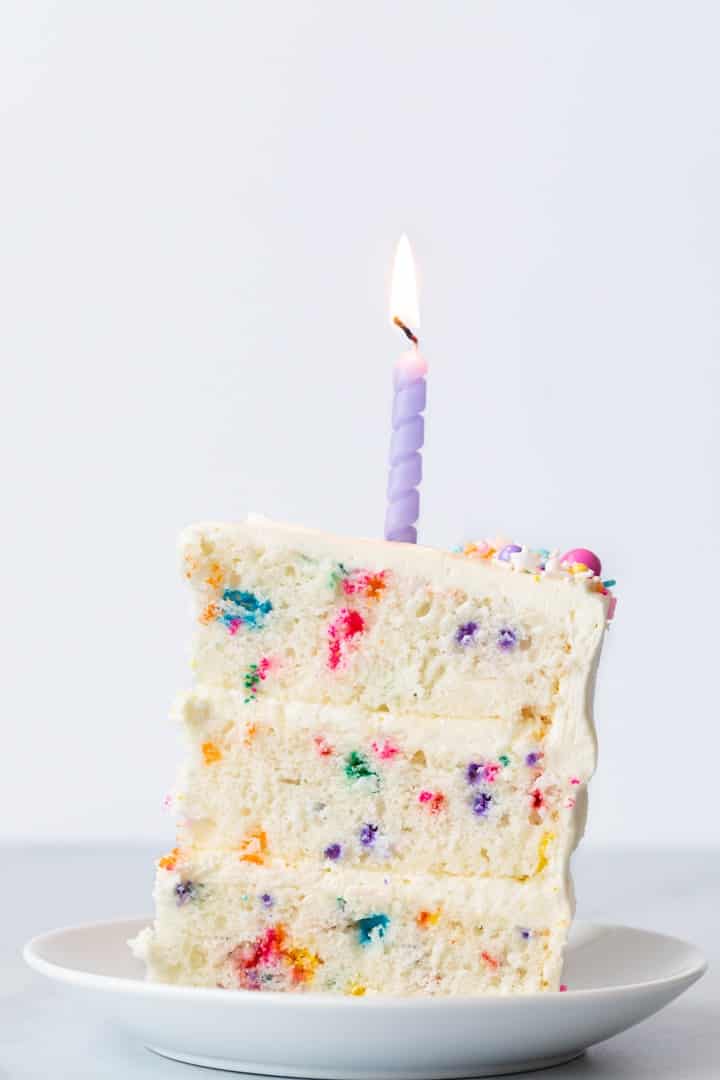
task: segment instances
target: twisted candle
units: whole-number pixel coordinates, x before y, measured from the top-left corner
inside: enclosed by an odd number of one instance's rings
[[[396,316],[393,321],[400,327],[413,344],[412,350],[402,355],[394,368],[394,397],[392,417],[392,436],[389,456],[388,499],[385,523],[385,539],[417,543],[417,532],[415,525],[419,516],[419,486],[422,476],[422,460],[420,452],[424,442],[424,420],[422,415],[426,404],[426,364],[418,348],[418,339],[405,323]]]

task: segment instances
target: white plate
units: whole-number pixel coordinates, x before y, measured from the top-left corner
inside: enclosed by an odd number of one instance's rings
[[[33,969],[64,984],[156,1052],[186,1062],[247,1073],[292,1077],[337,1078],[344,1080],[422,1080],[500,1075],[557,1064],[571,1059],[587,1048],[647,1018],[683,992],[702,975],[707,965],[697,949],[675,938],[629,928],[577,922],[571,934],[564,977],[569,986],[568,992],[471,998],[402,998],[269,993],[169,986],[144,982],[142,965],[131,956],[126,944],[149,920],[137,919],[61,929],[35,938],[25,946],[24,956]]]

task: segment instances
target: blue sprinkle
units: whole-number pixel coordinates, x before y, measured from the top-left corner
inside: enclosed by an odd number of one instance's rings
[[[476,815],[481,816],[485,816],[488,814],[492,800],[492,796],[486,792],[479,792],[473,800],[473,810]]]
[[[616,580],[612,579],[609,579],[602,582],[603,587],[608,588],[612,588],[616,586]]]
[[[517,643],[517,634],[511,627],[503,627],[498,634],[497,644],[500,649],[504,651],[508,651],[513,649]]]
[[[355,924],[358,931],[358,938],[360,945],[365,946],[370,945],[377,930],[376,938],[383,938],[390,921],[389,917],[384,914],[377,914],[358,919]]]
[[[251,628],[259,628],[263,625],[265,618],[272,610],[272,603],[268,600],[260,600],[254,593],[240,590],[225,589],[222,596],[224,603],[231,606],[230,610],[223,612],[220,619],[227,625],[239,622]]]
[[[324,852],[325,857],[331,861],[335,861],[339,859],[343,850],[339,843],[333,843],[326,848]]]

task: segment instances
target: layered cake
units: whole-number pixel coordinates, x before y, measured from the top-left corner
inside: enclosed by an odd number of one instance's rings
[[[586,788],[597,760],[591,703],[598,656],[614,600],[590,552],[572,552],[564,557],[511,544],[473,544],[455,554],[404,544],[340,538],[256,519],[243,523],[192,526],[181,537],[182,562],[196,605],[197,630],[193,647],[195,686],[177,705],[188,748],[171,804],[178,819],[177,846],[157,863],[155,923],[133,943],[153,980],[199,986],[351,994],[449,995],[558,990],[573,904],[568,862],[585,826]]]

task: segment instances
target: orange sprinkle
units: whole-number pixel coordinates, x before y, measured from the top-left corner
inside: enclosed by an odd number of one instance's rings
[[[425,910],[421,910],[416,917],[416,921],[419,927],[425,929],[432,925],[436,925],[440,917],[441,912],[439,908],[433,912]]]
[[[222,753],[215,743],[208,741],[202,744],[201,749],[206,766],[217,762],[222,759]]]
[[[251,831],[243,841],[241,841],[240,848],[241,853],[240,861],[261,865],[264,863],[268,848],[267,841],[267,835],[263,829],[259,828]]]
[[[216,603],[210,602],[203,610],[199,616],[199,621],[206,625],[214,621],[220,615],[220,610]]]
[[[175,847],[169,854],[159,859],[158,863],[159,867],[171,871],[175,869],[177,863],[181,857],[181,848]]]
[[[185,578],[190,579],[197,567],[197,561],[191,554],[187,553],[184,557],[185,567]]]
[[[500,965],[500,961],[492,956],[486,951],[484,951],[480,954],[482,959],[488,966],[494,970],[498,969]]]
[[[368,575],[365,585],[366,597],[373,599],[378,599],[386,587],[385,572],[373,573]]]
[[[245,729],[245,736],[243,741],[246,746],[250,746],[254,737],[257,733],[257,725],[253,722],[247,722]]]
[[[219,589],[223,581],[223,572],[219,562],[213,562],[210,567],[210,573],[206,579],[206,583],[215,589]]]

